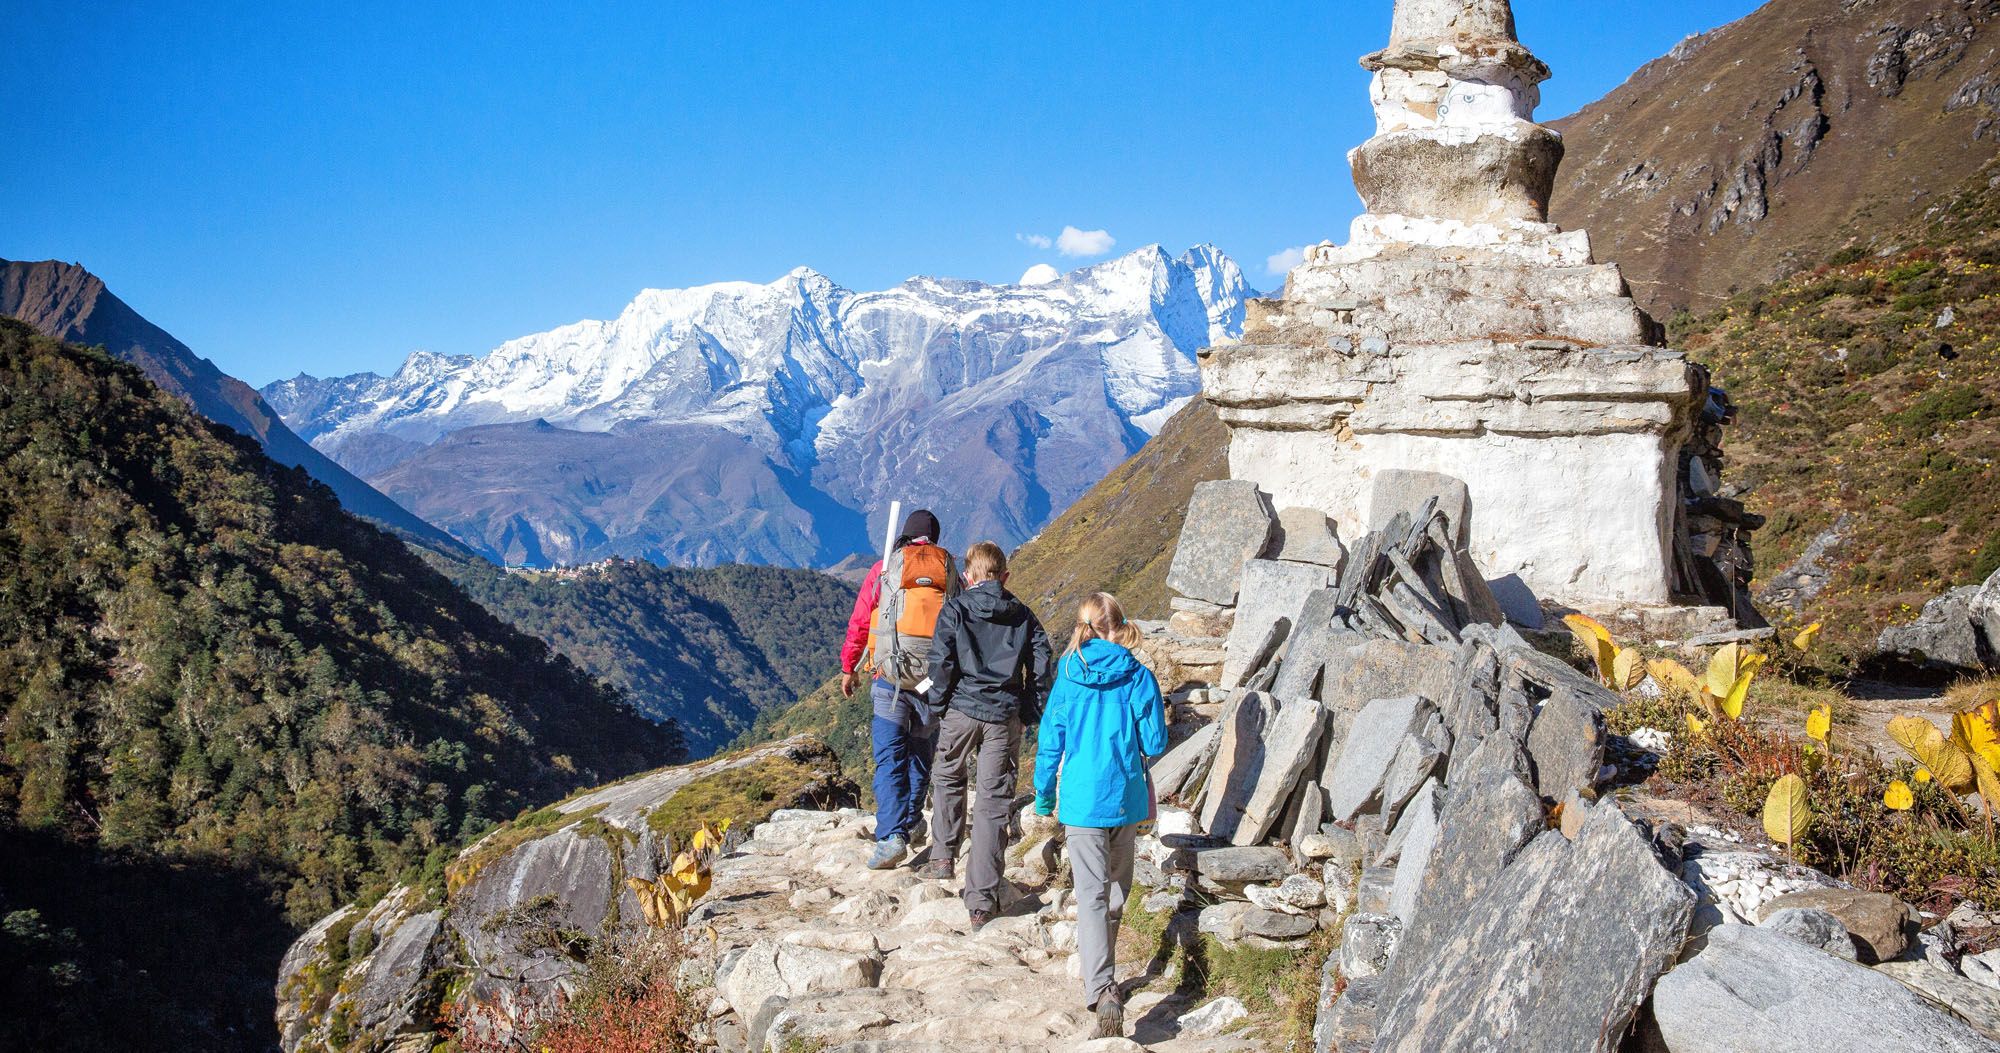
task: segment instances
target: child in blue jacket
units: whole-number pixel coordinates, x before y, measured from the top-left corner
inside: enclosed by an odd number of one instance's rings
[[[1086,1004],[1098,1014],[1098,1038],[1122,1035],[1123,999],[1115,980],[1115,945],[1123,906],[1132,882],[1134,842],[1138,825],[1152,817],[1153,805],[1147,774],[1147,758],[1163,754],[1168,744],[1163,699],[1155,677],[1131,654],[1141,635],[1126,620],[1118,601],[1108,593],[1094,593],[1081,604],[1069,647],[1057,664],[1056,677],[1039,727],[1035,779],[1037,815],[1057,814],[1064,827],[1078,910],[1078,952]]]

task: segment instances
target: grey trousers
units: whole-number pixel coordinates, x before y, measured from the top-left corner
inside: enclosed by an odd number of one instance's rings
[[[1101,995],[1115,988],[1116,945],[1122,910],[1132,884],[1137,823],[1115,828],[1064,826],[1078,912],[1077,925],[1078,960],[1086,1005],[1094,1009]]]
[[[984,722],[953,709],[942,717],[932,768],[933,797],[931,858],[953,858],[965,831],[967,787],[977,791],[971,818],[971,846],[965,869],[963,897],[968,911],[996,912],[1003,873],[1008,827],[1016,780],[1018,748],[1023,732],[1018,718],[1002,724]]]

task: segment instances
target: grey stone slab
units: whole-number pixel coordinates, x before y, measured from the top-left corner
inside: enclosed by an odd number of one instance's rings
[[[1443,791],[1433,783],[1419,793],[1390,839],[1397,868],[1397,877],[1390,891],[1388,911],[1406,925],[1415,918],[1418,894],[1433,863],[1439,836],[1439,804]]]
[[[1237,845],[1257,844],[1269,832],[1291,799],[1292,792],[1318,755],[1317,748],[1325,719],[1325,708],[1316,699],[1280,700],[1277,715],[1263,736],[1263,764],[1232,837]]]
[[[1201,817],[1201,830],[1225,839],[1233,838],[1261,775],[1265,760],[1264,737],[1278,710],[1271,695],[1259,692],[1240,692],[1231,698],[1220,720],[1220,737],[1208,777]]]
[[[1404,949],[1398,960],[1422,960],[1433,955],[1463,917],[1467,907],[1529,841],[1546,828],[1544,810],[1529,781],[1515,765],[1526,766],[1520,750],[1496,734],[1480,744],[1476,765],[1469,767],[1462,782],[1447,784],[1445,803],[1439,814],[1437,842],[1414,888],[1406,888],[1403,899],[1410,904],[1405,913]],[[1407,842],[1404,851],[1406,865],[1415,860]]]
[[[1294,796],[1294,804],[1288,829],[1287,842],[1296,853],[1301,852],[1301,847],[1307,837],[1322,836],[1318,834],[1324,815],[1324,793],[1315,778],[1307,778]]]
[[[1789,907],[1772,912],[1759,924],[1765,928],[1846,960],[1854,960],[1858,957],[1855,942],[1839,919],[1827,911],[1815,908]]]
[[[1150,770],[1157,799],[1163,800],[1185,791],[1192,778],[1206,760],[1211,760],[1218,745],[1221,728],[1220,724],[1208,724],[1198,729],[1151,764]]]
[[[1338,539],[1335,524],[1323,511],[1315,508],[1291,507],[1278,510],[1280,536],[1271,554],[1272,558],[1318,565],[1337,572],[1344,557],[1344,549]]]
[[[1435,775],[1442,775],[1447,752],[1432,737],[1441,730],[1427,725],[1423,732],[1405,736],[1386,774],[1381,795],[1381,814],[1386,824],[1393,830],[1410,799]],[[1437,725],[1438,719],[1433,711],[1428,720],[1429,725]]]
[[[1234,605],[1243,564],[1265,552],[1278,522],[1268,498],[1248,480],[1219,480],[1196,484],[1188,507],[1178,545],[1166,579],[1169,588],[1183,596],[1223,605]]]
[[[1224,846],[1190,850],[1192,869],[1202,877],[1220,884],[1266,883],[1280,881],[1290,872],[1289,862],[1282,850],[1267,846]]]
[[[1996,1045],[1959,1020],[1931,1006],[1909,988],[1893,979],[1756,926],[1724,925],[1711,930],[1701,951],[1662,977],[1653,994],[1653,1018],[1668,1053],[1878,1053],[1885,1050],[1922,1050],[1928,1053],[1992,1053]]]
[[[1662,863],[1646,834],[1609,801],[1593,806],[1573,842],[1554,830],[1541,833],[1491,881],[1479,884],[1474,898],[1448,918],[1418,916],[1417,925],[1447,923],[1449,933],[1415,957],[1405,942],[1385,976],[1375,1050],[1413,1053],[1443,1050],[1553,1050],[1612,1053],[1660,974],[1675,960],[1686,932],[1695,897]]]
[[[1231,901],[1212,905],[1201,910],[1198,919],[1198,931],[1216,936],[1227,942],[1235,942],[1250,937],[1278,940],[1298,938],[1309,934],[1318,927],[1315,916],[1284,913],[1265,909],[1246,902]]]
[[[1381,976],[1360,977],[1346,980],[1343,986],[1338,970],[1338,955],[1329,955],[1322,969],[1321,990],[1313,1029],[1314,1053],[1371,1053],[1381,986]]]
[[[1383,786],[1403,740],[1421,728],[1429,703],[1417,695],[1376,699],[1363,706],[1320,781],[1327,791],[1328,815],[1337,821],[1347,821],[1379,801]]]
[[[1259,652],[1269,631],[1282,624],[1288,632],[1297,625],[1310,595],[1328,584],[1326,567],[1254,558],[1243,565],[1239,595],[1233,624],[1228,636],[1221,685],[1227,688],[1235,687],[1259,666]]]
[[[1598,708],[1568,688],[1560,688],[1545,702],[1534,719],[1527,737],[1527,749],[1534,768],[1536,788],[1542,796],[1559,801],[1563,800],[1573,791],[1587,791],[1593,788],[1604,759],[1606,728],[1604,715]]]

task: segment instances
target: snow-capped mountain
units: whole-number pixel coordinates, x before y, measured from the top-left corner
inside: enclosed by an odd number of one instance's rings
[[[1129,454],[1199,387],[1195,351],[1238,334],[1250,289],[1235,263],[1209,245],[1175,257],[1151,246],[1039,285],[1006,285],[919,276],[881,292],[853,292],[804,267],[768,284],[726,282],[679,290],[645,290],[612,321],[584,321],[510,341],[481,358],[414,353],[393,376],[299,377],[269,385],[263,396],[300,435],[422,516],[487,554],[510,563],[576,562],[615,553],[676,563],[757,562],[820,566],[874,547],[890,499],[937,510],[954,548],[986,536],[1010,545],[1026,539]]]

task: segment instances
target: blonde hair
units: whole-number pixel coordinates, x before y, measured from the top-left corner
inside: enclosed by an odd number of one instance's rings
[[[1003,550],[996,544],[990,541],[981,541],[971,546],[965,554],[965,573],[968,578],[978,582],[997,580],[1007,573],[1007,561]]]
[[[1105,639],[1129,649],[1136,648],[1142,638],[1138,629],[1127,621],[1121,606],[1114,595],[1104,592],[1096,592],[1085,598],[1078,608],[1076,623],[1066,653],[1077,653],[1084,643],[1092,639]]]

